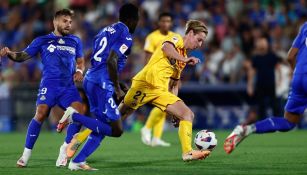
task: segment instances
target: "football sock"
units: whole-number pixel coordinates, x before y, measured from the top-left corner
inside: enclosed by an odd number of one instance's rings
[[[99,134],[92,132],[88,138],[87,142],[85,144],[78,155],[72,160],[76,163],[85,162],[86,158],[92,154],[99,146],[101,141],[102,141],[105,136],[101,134]]]
[[[158,113],[160,114],[156,116],[157,118],[158,119],[153,128],[153,137],[159,139],[161,138],[163,131],[165,121],[166,117],[166,113],[160,110],[162,112]]]
[[[292,129],[297,125],[295,124],[290,122],[286,119],[281,117],[271,117],[266,119],[265,119],[261,121],[256,122],[255,125],[256,130],[254,131],[257,133],[267,133],[271,132],[280,131],[284,132],[288,131]]]
[[[80,131],[82,125],[80,123],[74,122],[70,124],[69,125],[67,129],[67,132],[65,140],[66,143],[70,143],[72,138],[73,138],[74,135]]]
[[[25,147],[29,149],[33,149],[33,147],[39,135],[41,128],[42,123],[41,125],[41,123],[37,121],[33,118],[30,123],[28,127],[26,138],[26,140]]]
[[[151,130],[159,119],[160,115],[163,111],[162,112],[159,108],[155,107],[151,110],[151,111],[147,120],[145,124],[145,128],[149,129]]]
[[[72,116],[73,121],[78,122],[79,122],[86,127],[90,129],[94,132],[98,134],[102,134],[108,136],[112,136],[112,129],[110,125],[96,119],[95,119],[88,117],[85,116],[78,113],[74,113]]]
[[[93,131],[87,128],[86,129],[79,133],[78,134],[76,138],[78,141],[78,142],[83,143],[86,139],[92,132]]]
[[[178,135],[179,133],[179,138],[181,143],[182,149],[182,153],[184,154],[192,150],[191,141],[192,143],[192,122],[188,121],[180,121],[179,126]]]

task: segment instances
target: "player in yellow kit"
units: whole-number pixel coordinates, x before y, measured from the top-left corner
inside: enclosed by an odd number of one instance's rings
[[[195,20],[191,20],[187,22],[186,27],[185,36],[181,37],[179,34],[169,37],[162,43],[161,48],[156,49],[148,63],[133,79],[132,84],[123,101],[120,105],[119,108],[123,120],[131,114],[138,108],[147,103],[150,103],[180,120],[178,132],[182,149],[182,158],[184,161],[197,160],[206,158],[210,153],[210,151],[192,150],[192,122],[194,117],[194,113],[190,109],[179,97],[169,91],[169,85],[171,78],[178,78],[183,67],[187,64],[194,65],[198,63],[199,59],[192,57],[187,57],[186,52],[188,50],[192,50],[201,47],[208,33],[207,28],[202,22]]]
[[[206,158],[210,153],[210,151],[192,150],[192,125],[194,114],[190,109],[179,97],[169,91],[169,84],[172,78],[177,79],[180,77],[181,71],[184,68],[185,64],[194,65],[199,64],[199,59],[192,57],[187,57],[186,52],[188,50],[192,50],[201,47],[208,32],[207,27],[202,22],[195,20],[191,20],[187,22],[185,36],[182,38],[179,34],[169,37],[161,44],[160,48],[156,49],[146,66],[133,78],[132,85],[119,107],[119,110],[123,121],[134,112],[138,108],[147,103],[150,103],[180,120],[178,132],[182,149],[182,158],[184,161],[197,160]],[[112,125],[112,131],[119,135],[123,132],[121,122],[120,120],[119,125]],[[174,86],[173,91],[178,91],[178,86]],[[75,141],[71,148],[77,145]]]
[[[154,107],[151,111],[149,116],[146,122],[144,127],[141,130],[141,139],[144,144],[151,146],[166,146],[164,147],[170,146],[170,143],[168,143],[161,139],[163,131],[163,129],[166,117],[166,113],[164,112],[160,109],[156,107]],[[159,15],[158,22],[158,29],[149,34],[146,38],[144,47],[145,55],[145,59],[147,63],[156,49],[161,47],[162,42],[167,38],[175,35],[175,33],[171,31],[170,30],[172,26],[172,17],[170,13],[162,13]],[[153,129],[153,137],[152,137],[151,133]]]

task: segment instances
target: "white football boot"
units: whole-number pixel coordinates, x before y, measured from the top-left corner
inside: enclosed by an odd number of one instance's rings
[[[240,143],[249,135],[254,131],[253,126],[247,125],[237,125],[232,132],[226,139],[224,143],[224,149],[227,154],[230,154],[239,144]]]
[[[70,107],[68,107],[65,112],[61,119],[59,121],[57,127],[57,132],[60,132],[58,133],[62,132],[63,129],[69,124],[73,122],[72,117],[73,113],[78,113],[74,108]]]
[[[141,138],[142,142],[146,145],[151,146],[151,129],[148,129],[144,126],[141,130]]]
[[[59,155],[56,162],[56,167],[65,167],[67,164],[68,158],[66,154],[66,150],[68,145],[65,141],[61,146],[59,151]]]
[[[153,138],[151,144],[153,147],[159,146],[166,147],[170,147],[171,145],[171,144],[161,139],[157,138]]]
[[[69,169],[72,171],[82,170],[87,171],[96,171],[99,170],[91,167],[87,164],[86,163],[86,162],[75,163],[72,161],[70,161],[68,168]]]
[[[17,163],[17,167],[18,167],[22,168],[27,166],[28,160],[29,160],[31,156],[32,150],[27,148],[24,148],[24,151],[22,156],[18,159]]]

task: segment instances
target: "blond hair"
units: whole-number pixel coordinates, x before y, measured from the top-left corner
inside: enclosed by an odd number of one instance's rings
[[[186,27],[185,34],[189,33],[189,31],[194,30],[192,31],[196,34],[197,33],[203,32],[207,35],[208,34],[208,30],[205,24],[202,22],[198,20],[190,20],[186,23]]]

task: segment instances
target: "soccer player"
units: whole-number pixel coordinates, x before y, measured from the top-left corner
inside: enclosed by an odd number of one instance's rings
[[[269,133],[278,131],[285,132],[292,130],[299,122],[307,106],[307,89],[306,85],[307,77],[306,78],[307,68],[306,70],[307,62],[306,58],[307,56],[307,51],[306,44],[305,40],[307,36],[307,22],[303,25],[302,25],[299,33],[296,37],[288,53],[288,61],[293,71],[293,76],[290,91],[287,102],[285,108],[284,118],[280,117],[270,117],[266,119],[262,120],[250,125],[238,125],[226,139],[224,143],[224,149],[226,153],[230,154],[238,145],[242,140],[251,134],[254,133],[260,134],[265,133]]]
[[[74,83],[74,81],[82,81],[83,79],[84,62],[83,58],[81,40],[76,36],[70,34],[72,26],[72,20],[73,12],[67,9],[63,9],[56,12],[53,19],[54,31],[48,35],[37,37],[27,48],[20,52],[12,52],[9,48],[5,47],[0,50],[0,57],[6,56],[10,59],[17,62],[22,62],[35,56],[40,52],[43,66],[43,71],[36,104],[36,112],[28,127],[24,151],[21,157],[17,162],[17,166],[22,167],[26,166],[31,155],[33,147],[39,135],[43,121],[49,116],[50,109],[54,106],[58,105],[65,109],[70,106],[82,113],[81,109],[82,109],[81,99]],[[56,166],[66,165],[67,160],[65,154],[66,147],[75,133],[79,131],[81,126],[80,124],[72,123],[67,130],[67,135],[64,143],[61,147],[59,157],[56,163]]]
[[[164,111],[174,116],[180,120],[178,132],[182,148],[182,159],[185,161],[205,159],[210,153],[210,151],[192,150],[192,122],[195,114],[190,110],[180,98],[170,92],[169,91],[169,83],[171,77],[178,77],[180,70],[186,65],[184,64],[195,65],[199,63],[199,59],[194,57],[187,57],[186,52],[201,47],[207,35],[208,31],[204,23],[196,20],[191,20],[187,22],[185,36],[183,37],[177,34],[168,38],[161,44],[160,49],[156,49],[147,65],[133,78],[132,85],[119,107],[119,110],[123,120],[130,116],[137,108],[149,102]],[[85,126],[92,130],[92,133],[102,133],[105,135],[110,135],[120,137],[123,131],[121,120],[117,120],[120,122],[114,123],[109,127],[100,122],[92,122],[92,125],[87,124]],[[63,123],[77,121],[81,122],[80,118],[88,120],[88,117],[83,117],[70,107],[68,108],[60,122]],[[105,112],[112,110],[116,113],[118,112],[116,108],[111,109],[107,108]],[[113,103],[114,107],[117,106]],[[113,100],[108,101],[113,102]]]
[[[131,35],[134,31],[138,22],[138,9],[134,4],[127,3],[120,8],[119,13],[119,22],[115,23],[104,28],[95,36],[93,52],[91,58],[91,67],[86,74],[83,85],[90,104],[90,111],[96,115],[96,120],[82,115],[72,107],[67,108],[67,109],[59,123],[58,128],[64,128],[66,124],[67,118],[71,121],[78,122],[92,130],[90,135],[87,141],[77,156],[70,161],[68,168],[72,170],[96,170],[85,163],[85,161],[99,146],[105,136],[119,137],[122,133],[122,126],[119,111],[112,95],[114,91],[118,99],[122,99],[125,94],[121,89],[118,75],[124,68],[127,58],[130,53],[132,45],[132,37]],[[115,127],[118,129],[111,129]]]
[[[157,107],[154,107],[151,111],[149,116],[146,122],[144,127],[141,130],[141,139],[144,144],[151,146],[162,146],[166,147],[170,146],[170,143],[168,143],[161,139],[163,131],[163,129],[166,117],[166,113]],[[162,42],[167,38],[174,35],[175,33],[171,31],[170,30],[172,26],[172,15],[169,13],[165,12],[160,14],[158,20],[158,29],[149,34],[146,38],[145,43],[144,49],[145,51],[145,60],[148,62],[155,50],[161,46]],[[153,129],[153,138],[151,138],[151,132]]]

